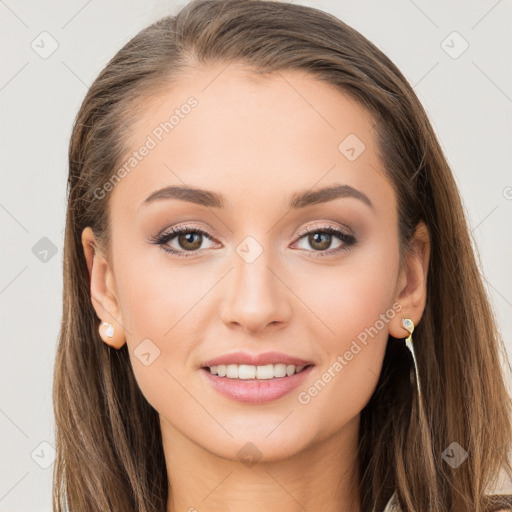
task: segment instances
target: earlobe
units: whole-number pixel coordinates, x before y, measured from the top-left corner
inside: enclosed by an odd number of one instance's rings
[[[99,333],[104,342],[116,348],[120,348],[124,345],[125,341],[124,331],[122,327],[122,320],[117,299],[117,294],[113,277],[112,272],[107,261],[100,251],[91,227],[86,227],[82,233],[82,244],[89,274],[89,281],[91,301],[97,315],[102,320],[99,324]]]

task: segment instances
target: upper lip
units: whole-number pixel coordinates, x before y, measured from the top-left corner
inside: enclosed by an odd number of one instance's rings
[[[258,366],[262,366],[270,364],[277,364],[281,363],[289,365],[302,366],[312,365],[314,363],[299,358],[282,353],[273,351],[257,354],[252,354],[245,352],[235,352],[222,355],[213,359],[211,359],[201,364],[201,367],[207,367],[232,364],[240,365],[242,364]]]

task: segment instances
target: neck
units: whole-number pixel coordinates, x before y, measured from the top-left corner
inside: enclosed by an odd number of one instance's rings
[[[204,449],[176,430],[165,420],[161,420],[163,442],[169,485],[169,497],[166,512],[194,512],[205,510],[212,512],[254,512],[264,510],[268,512],[286,511],[291,512],[360,512],[361,508],[358,490],[360,479],[357,451],[359,420],[358,415],[340,431],[313,444],[285,459],[274,460],[263,456],[255,463],[224,458]],[[239,447],[245,446],[246,442],[240,442]],[[252,448],[245,448],[249,454]]]

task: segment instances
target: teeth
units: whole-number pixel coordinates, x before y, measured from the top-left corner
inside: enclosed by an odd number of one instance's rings
[[[258,379],[262,380],[280,377],[290,376],[303,370],[305,366],[298,366],[282,364],[271,364],[262,366],[246,365],[245,364],[239,365],[234,364],[224,365],[220,365],[209,367],[211,374],[234,379]]]

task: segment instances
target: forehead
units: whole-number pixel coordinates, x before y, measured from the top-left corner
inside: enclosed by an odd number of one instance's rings
[[[393,202],[393,192],[386,178],[377,152],[374,122],[368,111],[346,93],[301,71],[280,71],[260,76],[243,67],[232,64],[219,64],[194,69],[166,90],[141,100],[136,106],[137,114],[126,143],[129,152],[119,167],[124,166],[127,172],[114,189],[111,200],[113,205],[121,201],[135,211],[147,196],[159,188],[173,184],[220,191],[227,197],[228,206],[247,205],[247,198],[252,197],[261,209],[261,202],[269,204],[274,198],[282,204],[282,197],[291,195],[294,191],[341,183],[366,190],[367,195],[379,195],[382,201]]]

